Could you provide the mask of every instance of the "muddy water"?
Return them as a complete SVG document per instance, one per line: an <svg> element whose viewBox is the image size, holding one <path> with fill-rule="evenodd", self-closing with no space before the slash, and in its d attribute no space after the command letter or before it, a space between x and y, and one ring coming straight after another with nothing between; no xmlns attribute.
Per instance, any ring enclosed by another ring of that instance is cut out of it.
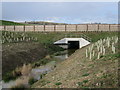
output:
<svg viewBox="0 0 120 90"><path fill-rule="evenodd" d="M56 61L52 61L46 64L46 65L35 68L32 69L30 75L30 77L31 75L34 79L39 80L41 79L41 75L43 75L44 73L44 75L52 71L55 67L57 63ZM64 61L66 59L77 50L73 49L71 50L67 50L60 52L59 52L56 54L55 54L53 58L56 58L60 60L60 61ZM2 87L5 88L11 88L11 87L16 85L16 81L11 81L7 83L2 82ZM28 85L29 87L29 84Z"/></svg>
<svg viewBox="0 0 120 90"><path fill-rule="evenodd" d="M42 66L38 68L32 69L32 72L31 73L34 78L35 79L39 80L40 78L41 80L40 75L45 74L46 74L52 71L56 65L57 62L53 61L49 63L44 66ZM76 49L72 49L70 50L71 49L60 52L56 55L53 57L59 59L58 63L60 61L62 61L66 59L72 54L76 51Z"/></svg>
<svg viewBox="0 0 120 90"><path fill-rule="evenodd" d="M77 50L75 49L70 49L60 52L60 54L53 56L56 58L60 59L61 60L65 60L66 59Z"/></svg>

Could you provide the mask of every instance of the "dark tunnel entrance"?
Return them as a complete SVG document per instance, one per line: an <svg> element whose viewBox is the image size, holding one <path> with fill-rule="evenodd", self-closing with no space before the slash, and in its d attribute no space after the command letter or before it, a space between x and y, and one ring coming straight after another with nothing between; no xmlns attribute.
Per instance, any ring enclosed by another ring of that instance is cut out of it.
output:
<svg viewBox="0 0 120 90"><path fill-rule="evenodd" d="M68 49L79 49L79 41L68 41Z"/></svg>

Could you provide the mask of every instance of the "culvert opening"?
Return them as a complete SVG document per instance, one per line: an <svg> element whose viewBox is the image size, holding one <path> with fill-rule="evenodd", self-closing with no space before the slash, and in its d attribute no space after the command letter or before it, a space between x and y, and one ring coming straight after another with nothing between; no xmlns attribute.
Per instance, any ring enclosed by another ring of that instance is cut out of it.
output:
<svg viewBox="0 0 120 90"><path fill-rule="evenodd" d="M79 41L68 41L68 49L79 49Z"/></svg>

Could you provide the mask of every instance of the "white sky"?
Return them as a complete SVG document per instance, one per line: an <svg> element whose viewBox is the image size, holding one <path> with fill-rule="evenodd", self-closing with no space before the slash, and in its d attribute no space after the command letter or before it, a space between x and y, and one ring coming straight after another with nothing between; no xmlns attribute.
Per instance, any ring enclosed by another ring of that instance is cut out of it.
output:
<svg viewBox="0 0 120 90"><path fill-rule="evenodd" d="M3 2L119 2L120 0L0 0Z"/></svg>
<svg viewBox="0 0 120 90"><path fill-rule="evenodd" d="M120 0L2 0L2 2L13 2L15 3L9 3L3 4L2 9L1 11L1 8L0 9L1 12L2 10L2 14L0 14L0 19L15 21L25 21L23 20L30 21L50 21L54 22L69 23L82 23L93 22L110 23L118 23L118 1ZM79 3L75 4L74 2L85 2L86 4ZM41 3L27 3L24 2L39 2ZM23 2L25 3L20 4L15 2ZM76 12L76 9L78 9L78 7L80 12ZM43 3L41 2L51 2L53 3ZM64 3L61 2L71 2L73 3ZM62 3L54 3L56 2L60 2ZM37 11L38 8L39 8L41 9ZM89 3L89 2L93 2L94 3ZM46 5L47 4L47 7L45 7ZM45 9L42 9L40 8L44 8ZM100 3L101 1L103 3ZM82 11L83 13L83 14L81 13ZM113 3L108 3L111 2ZM98 1L99 3L97 3ZM22 9L21 7L22 5ZM59 13L58 11L59 9ZM1 4L0 6L1 7Z"/></svg>

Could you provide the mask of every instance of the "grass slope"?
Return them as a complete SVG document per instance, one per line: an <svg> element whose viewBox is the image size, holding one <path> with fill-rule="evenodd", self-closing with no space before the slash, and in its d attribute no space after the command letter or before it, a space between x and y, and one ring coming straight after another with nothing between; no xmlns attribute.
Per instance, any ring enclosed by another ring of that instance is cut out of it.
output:
<svg viewBox="0 0 120 90"><path fill-rule="evenodd" d="M37 21L33 22L25 22L29 24L30 24L43 25L65 25L67 23L60 23L48 22L40 21Z"/></svg>
<svg viewBox="0 0 120 90"><path fill-rule="evenodd" d="M20 23L14 22L12 21L0 20L0 25L65 25L65 23L58 23L46 22L41 22L43 21L37 22L32 22Z"/></svg>
<svg viewBox="0 0 120 90"><path fill-rule="evenodd" d="M117 87L118 79L118 72L117 74L118 66L118 60L119 56L118 54L110 55L110 54L103 57L98 60L93 60L85 59L85 53L84 53L86 48L82 48L82 49L77 51L65 61L58 65L55 70L50 73L47 74L44 78L33 85L32 88L89 88L115 88Z"/></svg>
<svg viewBox="0 0 120 90"><path fill-rule="evenodd" d="M66 37L65 36L65 35L74 37L75 36L77 35L77 38L80 38L80 35L85 35L89 37L90 39L91 37L91 42L95 42L99 40L100 39L106 38L107 37L111 37L115 35L119 36L118 35L118 32L51 32L49 33L50 32L46 33L48 32L44 33L33 32L35 33L31 32L26 32L27 34L31 36L36 37L38 38L38 42L43 43L53 43L55 41L59 40Z"/></svg>
<svg viewBox="0 0 120 90"><path fill-rule="evenodd" d="M2 70L3 80L5 76L6 78L7 72L8 74L17 67L22 66L24 62L25 63L27 64L29 63L33 63L39 61L41 62L43 58L47 55L49 55L59 51L63 50L63 49L57 46L54 46L53 43L52 39L54 35L52 34L36 33L30 33L18 32L14 32L2 31L0 32L2 35L2 41L4 41L4 43L2 43ZM27 39L30 38L38 38L38 40L37 41L31 40L33 39L29 40ZM21 40L24 36L25 40ZM48 62L46 61L44 60L44 62ZM12 65L11 63L12 61Z"/></svg>
<svg viewBox="0 0 120 90"><path fill-rule="evenodd" d="M35 49L37 49L41 52L40 48L45 48L49 54L55 53L56 52L62 50L62 49L57 46L55 46L54 47L53 42L59 39L64 38L64 33L59 32L58 34L58 32L54 33L53 32L51 33L46 33L30 32L14 32L15 34L14 38L21 37L21 36L23 33L27 35L28 36L36 38L37 36L37 42L29 41L31 42L18 42L14 43L14 42L11 43L7 42L1 45L3 45L3 51L2 51L4 56L3 60L6 64L13 65L8 63L11 63L11 61L16 61L18 64L18 61L25 61L23 62L38 60L38 58L35 58L39 55L44 53L43 52L39 54L39 51L37 54ZM108 37L106 36L110 36L110 37L115 35L119 33L115 32L98 32L100 33L94 32L84 32L83 34L87 35L88 36L92 39L92 42L96 42L98 39ZM67 32L66 33L67 34L73 35L77 32ZM10 34L9 32L6 36L6 37L11 38L10 35ZM17 59L19 55L20 58L17 61ZM61 83L57 82L56 82L57 85ZM77 33L77 34L81 34L82 33L78 32ZM36 44L36 45L33 44L37 43ZM6 59L6 60L4 59L5 57ZM2 33L4 33L3 31ZM17 37L16 35L17 33ZM32 54L33 53L35 54ZM10 62L7 62L8 61Z"/></svg>
<svg viewBox="0 0 120 90"><path fill-rule="evenodd" d="M73 54L66 60L59 64L57 66L54 71L51 72L47 74L44 78L40 80L31 87L34 88L117 88L118 82L118 59L120 58L120 54L119 53L111 54L108 50L106 55L101 57L100 59L94 59L90 60L89 58L85 58L85 54L86 48L90 47L88 46L78 50ZM96 39L95 36L97 35L92 35L91 33L87 34L90 35L92 37L93 41L96 41L98 38L110 36L114 35L115 33L112 34L108 33L98 33L99 35ZM102 35L104 36L99 36Z"/></svg>
<svg viewBox="0 0 120 90"><path fill-rule="evenodd" d="M25 25L25 24L13 22L11 21L0 20L0 25Z"/></svg>

